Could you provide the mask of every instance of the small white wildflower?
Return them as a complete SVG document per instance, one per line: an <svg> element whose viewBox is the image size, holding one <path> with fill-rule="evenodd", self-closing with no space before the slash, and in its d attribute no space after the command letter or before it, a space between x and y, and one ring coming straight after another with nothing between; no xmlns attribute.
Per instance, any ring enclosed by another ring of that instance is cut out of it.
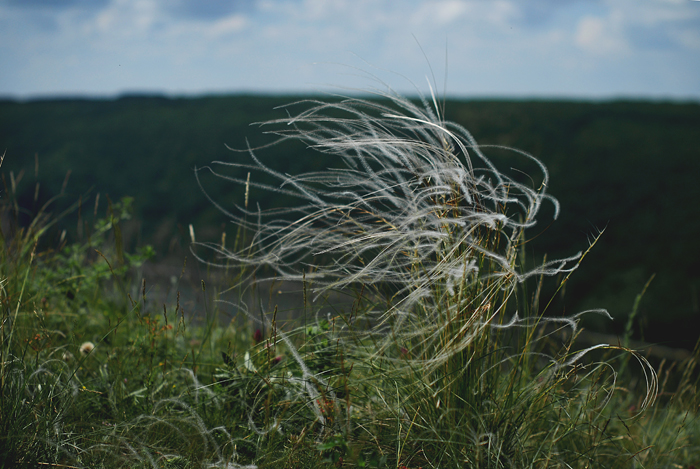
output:
<svg viewBox="0 0 700 469"><path fill-rule="evenodd" d="M85 342L80 346L79 350L82 355L85 356L89 355L93 350L95 347L93 343L88 341L89 342Z"/></svg>

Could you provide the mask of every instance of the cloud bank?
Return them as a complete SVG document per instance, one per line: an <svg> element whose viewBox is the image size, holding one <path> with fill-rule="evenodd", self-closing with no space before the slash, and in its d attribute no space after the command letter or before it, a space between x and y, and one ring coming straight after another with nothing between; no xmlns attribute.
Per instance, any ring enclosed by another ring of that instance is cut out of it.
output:
<svg viewBox="0 0 700 469"><path fill-rule="evenodd" d="M239 92L304 93L325 89L324 84L361 88L383 85L367 75L372 74L400 91L427 90L426 76L432 79L431 68L441 92L445 81L449 96L581 97L585 98L628 97L700 99L700 2L685 0L411 0L208 0L204 2L192 0L1 0L0 9L0 60L4 68L0 78L0 95L23 97L54 94L109 95L132 91L190 94Z"/></svg>

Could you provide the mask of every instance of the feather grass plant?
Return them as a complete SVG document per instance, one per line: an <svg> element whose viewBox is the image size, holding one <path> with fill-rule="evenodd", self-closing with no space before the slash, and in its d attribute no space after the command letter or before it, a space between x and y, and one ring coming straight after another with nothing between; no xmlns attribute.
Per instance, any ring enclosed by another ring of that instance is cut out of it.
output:
<svg viewBox="0 0 700 469"><path fill-rule="evenodd" d="M526 231L534 227L545 203L552 206L555 219L560 209L556 199L547 193L548 175L545 166L529 153L507 148L514 160L538 168L540 174L524 176L516 169L501 169L485 155L489 146L480 145L464 127L446 120L434 94L415 103L389 90L374 90L374 100L338 96L328 102L308 99L286 107L288 117L262 124L279 141L298 140L329 158L329 170L288 176L265 165L249 147L250 164L217 161L205 169L226 180L301 200L297 207L253 211L241 206L235 214L214 202L251 241L235 251L204 243L219 256L220 264L245 270L250 285L267 279L305 283L317 298L331 291L357 295L354 308L323 318L319 324L333 324L329 349L348 360L341 367L315 372L304 361L315 356L294 351L296 346L282 331L274 344L284 342L299 365L308 406L316 416L318 448L333 449L361 466L377 460L398 467L592 467L604 460L611 467L624 467L640 448L616 441L607 430L611 419L606 407L617 385L611 363L586 359L590 355L620 347L602 344L575 351L572 341L553 340L551 329L570 328L575 338L580 316L586 313L608 314L602 309L564 317L538 310L539 297L530 303L523 293L526 284L549 277L558 277L560 289L585 255L581 253L529 267L525 257ZM647 388L641 411L656 397L657 377L644 357L633 353L641 367ZM227 168L250 172L246 180L227 175ZM349 367L353 378L336 379Z"/></svg>

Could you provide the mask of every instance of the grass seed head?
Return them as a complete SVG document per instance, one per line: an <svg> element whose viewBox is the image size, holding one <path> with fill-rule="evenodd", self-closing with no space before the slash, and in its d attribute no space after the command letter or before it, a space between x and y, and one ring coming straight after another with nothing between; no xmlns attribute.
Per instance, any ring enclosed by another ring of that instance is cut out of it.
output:
<svg viewBox="0 0 700 469"><path fill-rule="evenodd" d="M79 349L81 355L86 356L90 354L94 350L95 346L92 342L87 341L87 342L82 343Z"/></svg>

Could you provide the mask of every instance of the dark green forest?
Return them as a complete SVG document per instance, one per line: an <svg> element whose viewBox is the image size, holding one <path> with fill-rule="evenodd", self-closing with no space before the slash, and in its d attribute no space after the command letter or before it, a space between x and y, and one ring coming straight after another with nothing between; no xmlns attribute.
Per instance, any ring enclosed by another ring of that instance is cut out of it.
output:
<svg viewBox="0 0 700 469"><path fill-rule="evenodd" d="M700 103L621 101L543 101L447 100L445 117L466 127L480 144L506 145L527 151L546 163L551 177L549 192L561 202L561 216L553 223L545 212L531 235L530 247L536 256L567 256L586 249L590 240L602 229L606 231L568 283L560 311L567 315L589 308L607 308L616 321L590 325L608 332L620 332L637 296L652 275L656 274L640 305L636 336L645 340L692 348L700 330L700 206L700 130ZM184 254L188 244L187 225L193 224L199 240L216 240L226 228L226 217L209 202L195 180L194 171L216 160L249 163L249 155L230 151L226 146L241 149L260 146L274 139L254 123L287 116L279 106L301 99L297 97L238 96L173 98L153 96L126 96L115 99L52 99L29 101L0 100L0 152L4 152L2 197L11 197L25 210L27 219L55 195L61 196L49 206L56 212L78 202L79 207L63 219L68 236L78 236L77 221L80 211L93 211L98 192L101 198L99 210L105 210L108 198L134 197L134 218L125 233L128 244L153 244L160 260ZM265 164L281 172L293 174L338 164L296 143L276 145L255 152ZM211 197L229 209L243 204L243 188L202 173L202 184ZM251 190L250 200L264 208L294 203L274 194ZM485 149L500 165L507 165L509 156L499 149ZM245 179L243 170L229 174Z"/></svg>

